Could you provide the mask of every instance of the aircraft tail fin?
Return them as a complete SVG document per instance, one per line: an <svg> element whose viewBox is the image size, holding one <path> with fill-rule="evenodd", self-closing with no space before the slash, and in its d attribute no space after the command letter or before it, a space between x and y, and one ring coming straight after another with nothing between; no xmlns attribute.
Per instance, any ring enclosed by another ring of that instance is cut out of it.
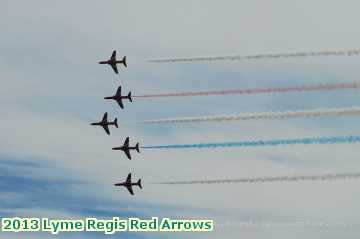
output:
<svg viewBox="0 0 360 239"><path fill-rule="evenodd" d="M124 56L122 60L123 63L125 67L127 67L126 56Z"/></svg>
<svg viewBox="0 0 360 239"><path fill-rule="evenodd" d="M114 124L116 127L117 129L118 127L117 118L115 118L114 123Z"/></svg>
<svg viewBox="0 0 360 239"><path fill-rule="evenodd" d="M131 92L129 92L127 98L128 96L129 101L132 102Z"/></svg>
<svg viewBox="0 0 360 239"><path fill-rule="evenodd" d="M135 146L136 151L139 153L140 153L139 147L139 143L138 142Z"/></svg>
<svg viewBox="0 0 360 239"><path fill-rule="evenodd" d="M142 189L141 179L139 179L137 183L138 186Z"/></svg>

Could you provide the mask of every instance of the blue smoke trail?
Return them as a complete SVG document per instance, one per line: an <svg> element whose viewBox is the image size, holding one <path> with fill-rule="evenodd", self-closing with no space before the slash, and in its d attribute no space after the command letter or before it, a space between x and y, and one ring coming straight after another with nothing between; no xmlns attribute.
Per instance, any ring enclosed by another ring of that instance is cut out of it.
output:
<svg viewBox="0 0 360 239"><path fill-rule="evenodd" d="M191 148L209 148L232 147L250 147L269 146L292 145L296 145L301 144L305 145L316 144L328 144L349 143L353 143L360 142L360 136L335 136L331 137L306 138L294 139L288 139L270 140L248 141L235 142L219 143L211 143L189 144L181 144L167 145L151 146L141 147L147 149L168 149Z"/></svg>

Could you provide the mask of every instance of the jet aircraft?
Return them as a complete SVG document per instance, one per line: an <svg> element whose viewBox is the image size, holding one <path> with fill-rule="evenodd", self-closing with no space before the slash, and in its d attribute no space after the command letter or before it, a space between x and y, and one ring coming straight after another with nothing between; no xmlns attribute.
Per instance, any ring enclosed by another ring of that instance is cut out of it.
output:
<svg viewBox="0 0 360 239"><path fill-rule="evenodd" d="M131 157L130 150L136 150L139 154L140 152L139 147L139 143L137 143L134 147L130 147L129 144L129 137L127 137L123 145L124 146L116 147L111 148L114 150L122 150L126 155L129 160L131 160Z"/></svg>
<svg viewBox="0 0 360 239"><path fill-rule="evenodd" d="M122 110L124 107L123 103L123 99L127 99L131 102L132 102L131 93L130 91L127 96L122 96L121 90L121 86L119 86L115 95L112 96L104 97L104 99L111 99L116 101L119 105Z"/></svg>
<svg viewBox="0 0 360 239"><path fill-rule="evenodd" d="M91 125L96 126L102 126L105 131L109 136L110 134L110 132L108 126L111 125L115 125L117 129L118 128L117 119L117 118L112 122L108 122L107 119L107 112L105 112L103 117L101 121L100 122L92 123L91 124Z"/></svg>
<svg viewBox="0 0 360 239"><path fill-rule="evenodd" d="M113 185L118 186L122 186L126 187L130 194L133 195L134 195L133 189L132 186L137 186L141 189L142 189L141 180L140 178L136 183L132 182L131 181L131 173L129 173L125 182L121 183L117 183Z"/></svg>
<svg viewBox="0 0 360 239"><path fill-rule="evenodd" d="M118 64L122 64L126 67L127 67L126 58L126 56L124 56L122 60L118 61L116 58L116 51L114 50L112 54L110 59L106 61L100 61L99 64L107 64L111 66L117 75L118 73L117 63Z"/></svg>

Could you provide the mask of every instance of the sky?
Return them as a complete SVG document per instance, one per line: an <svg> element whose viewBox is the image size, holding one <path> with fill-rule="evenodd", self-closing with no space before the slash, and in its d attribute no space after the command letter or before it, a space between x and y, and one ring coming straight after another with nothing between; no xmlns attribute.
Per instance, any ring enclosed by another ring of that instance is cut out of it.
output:
<svg viewBox="0 0 360 239"><path fill-rule="evenodd" d="M330 117L282 120L168 125L142 125L133 122L149 119L271 111L302 110L359 106L360 97L357 90L259 95L245 95L152 99L134 99L134 103L125 102L125 110L119 109L115 102L104 101L103 97L113 94L119 86L135 95L166 92L275 87L309 84L351 82L359 80L358 64L360 60L359 56L325 57L289 59L158 64L146 62L150 59L174 57L242 54L240 55L347 49L358 49L360 34L354 26L358 19L359 2L354 0L331 2L323 0L314 1L258 0L192 0L174 1L156 0L144 2L123 0L93 1L0 0L0 77L2 85L0 89L0 216L23 216L61 218L105 217L122 216L215 219L215 231L211 233L190 233L165 235L175 238L189 237L194 238L233 238L237 236L249 238L286 238L290 237L303 238L359 238L360 192L358 181L305 182L260 184L188 185L156 185L152 182L326 173L358 172L360 155L355 144L272 147L241 149L237 148L198 150L144 150L130 161L120 152L112 151L112 147L121 145L127 136L143 145L174 144L329 136L360 135L358 116ZM110 56L112 50L117 50L119 56L127 55L128 69L119 67L119 75L115 75L110 67L96 64ZM116 188L112 185L123 180L130 171L135 179L142 178L144 190L135 189L135 196L131 196L122 188ZM91 127L90 123L101 119L104 112L108 112L110 120L118 116L119 129L111 128L111 136L107 136L101 128ZM113 238L156 238L162 235L149 233L114 234ZM102 238L101 234L60 234L56 238ZM22 234L29 238L55 238L47 233ZM13 238L14 235L4 233L1 238Z"/></svg>

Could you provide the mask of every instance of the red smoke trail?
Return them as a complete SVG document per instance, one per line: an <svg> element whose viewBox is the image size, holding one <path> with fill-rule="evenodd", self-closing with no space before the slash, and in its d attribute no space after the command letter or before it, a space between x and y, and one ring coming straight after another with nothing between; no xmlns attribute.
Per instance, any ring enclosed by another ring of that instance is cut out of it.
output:
<svg viewBox="0 0 360 239"><path fill-rule="evenodd" d="M172 97L180 97L203 96L212 96L221 95L244 94L261 94L278 93L299 92L322 91L326 91L346 89L356 89L360 88L360 83L353 82L351 83L324 84L312 85L311 87L310 85L294 86L285 87L269 88L238 89L230 90L210 91L188 92L171 93L155 94L148 94L133 96L139 98L149 98Z"/></svg>

